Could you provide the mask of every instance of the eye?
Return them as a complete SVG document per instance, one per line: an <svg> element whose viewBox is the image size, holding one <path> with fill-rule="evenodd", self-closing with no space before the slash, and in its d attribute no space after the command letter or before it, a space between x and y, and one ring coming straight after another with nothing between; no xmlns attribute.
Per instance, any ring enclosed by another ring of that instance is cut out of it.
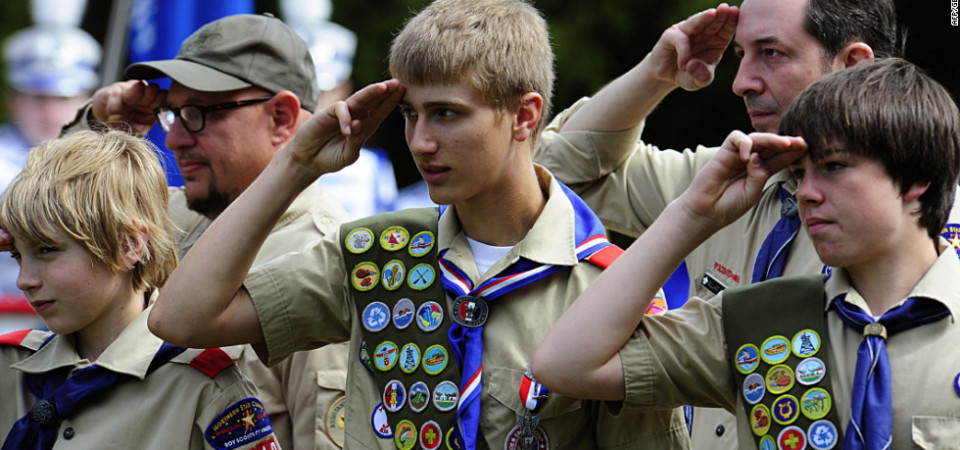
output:
<svg viewBox="0 0 960 450"><path fill-rule="evenodd" d="M444 118L448 118L452 117L456 115L456 112L450 109L446 108L439 108L433 112L436 117Z"/></svg>
<svg viewBox="0 0 960 450"><path fill-rule="evenodd" d="M744 50L741 48L738 47L733 50L734 55L739 59L743 59L744 55Z"/></svg>
<svg viewBox="0 0 960 450"><path fill-rule="evenodd" d="M417 116L416 112L411 109L406 107L401 106L397 108L399 109L401 115L406 119L414 118Z"/></svg>
<svg viewBox="0 0 960 450"><path fill-rule="evenodd" d="M783 53L778 50L769 48L767 48L763 50L763 52L764 56L768 58L774 58L779 57L783 55Z"/></svg>
<svg viewBox="0 0 960 450"><path fill-rule="evenodd" d="M789 173L790 173L791 178L799 184L802 180L804 175L804 170L800 168L792 168Z"/></svg>
<svg viewBox="0 0 960 450"><path fill-rule="evenodd" d="M48 255L55 252L59 251L59 249L54 247L48 246L44 246L37 249L37 253L40 255Z"/></svg>
<svg viewBox="0 0 960 450"><path fill-rule="evenodd" d="M827 171L832 172L844 169L848 166L845 162L835 161L831 161L824 164Z"/></svg>

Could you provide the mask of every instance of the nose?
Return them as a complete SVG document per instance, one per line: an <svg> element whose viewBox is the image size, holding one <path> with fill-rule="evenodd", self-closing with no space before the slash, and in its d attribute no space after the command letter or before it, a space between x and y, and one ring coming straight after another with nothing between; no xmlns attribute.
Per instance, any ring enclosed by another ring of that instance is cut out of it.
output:
<svg viewBox="0 0 960 450"><path fill-rule="evenodd" d="M759 94L763 91L764 85L756 68L757 64L754 58L748 54L744 54L740 61L737 73L732 85L732 88L735 94L742 97Z"/></svg>
<svg viewBox="0 0 960 450"><path fill-rule="evenodd" d="M26 263L21 261L19 273L16 282L17 288L25 292L37 289L42 286L42 280L36 268L32 264Z"/></svg>
<svg viewBox="0 0 960 450"><path fill-rule="evenodd" d="M822 196L819 189L817 189L817 183L811 180L816 177L812 172L812 170L807 170L804 176L799 181L798 188L795 196L800 207L818 204L822 201Z"/></svg>
<svg viewBox="0 0 960 450"><path fill-rule="evenodd" d="M196 138L194 134L186 130L180 118L177 118L170 126L165 139L165 146L171 150L176 150L191 147L196 144Z"/></svg>
<svg viewBox="0 0 960 450"><path fill-rule="evenodd" d="M426 120L419 120L416 118L408 118L406 124L406 134L407 142L411 152L415 156L420 155L424 155L436 152L437 148L437 143L433 131Z"/></svg>

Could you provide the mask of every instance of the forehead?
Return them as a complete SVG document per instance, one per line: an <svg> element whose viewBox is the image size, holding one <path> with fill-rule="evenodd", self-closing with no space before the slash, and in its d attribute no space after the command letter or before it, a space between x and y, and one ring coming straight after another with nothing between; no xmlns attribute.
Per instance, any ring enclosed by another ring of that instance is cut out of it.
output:
<svg viewBox="0 0 960 450"><path fill-rule="evenodd" d="M435 104L442 104L471 106L475 107L484 105L480 91L467 82L462 80L455 84L410 84L404 83L405 93L400 103L405 106L416 107L429 106Z"/></svg>
<svg viewBox="0 0 960 450"><path fill-rule="evenodd" d="M167 104L173 106L179 106L187 104L206 105L210 105L238 100L242 98L246 98L248 91L253 92L257 90L253 88L220 92L207 92L194 90L186 87L172 80L167 96Z"/></svg>
<svg viewBox="0 0 960 450"><path fill-rule="evenodd" d="M787 44L797 45L817 42L803 27L805 19L808 0L744 0L740 9L739 19L734 40L737 45L744 47L764 42L775 41Z"/></svg>

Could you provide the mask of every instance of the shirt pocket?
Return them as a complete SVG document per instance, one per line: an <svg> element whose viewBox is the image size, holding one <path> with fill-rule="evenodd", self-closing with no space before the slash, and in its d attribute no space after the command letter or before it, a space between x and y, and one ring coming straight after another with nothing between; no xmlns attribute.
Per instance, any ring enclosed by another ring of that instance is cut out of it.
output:
<svg viewBox="0 0 960 450"><path fill-rule="evenodd" d="M526 410L521 401L519 394L520 385L524 372L520 370L497 367L488 368L484 367L484 377L490 376L487 385L488 395L494 399L497 411L484 411L483 415L490 419L485 421L486 433L493 431L497 435L507 436L517 424L517 414L524 414ZM565 397L552 393L538 412L540 419L539 425L547 435L551 443L575 442L587 436L592 436L594 432L592 428L588 430L583 429L590 421L582 400Z"/></svg>
<svg viewBox="0 0 960 450"><path fill-rule="evenodd" d="M921 448L926 449L937 449L960 448L960 419L956 418L927 416L914 416L912 419L912 436L913 442Z"/></svg>

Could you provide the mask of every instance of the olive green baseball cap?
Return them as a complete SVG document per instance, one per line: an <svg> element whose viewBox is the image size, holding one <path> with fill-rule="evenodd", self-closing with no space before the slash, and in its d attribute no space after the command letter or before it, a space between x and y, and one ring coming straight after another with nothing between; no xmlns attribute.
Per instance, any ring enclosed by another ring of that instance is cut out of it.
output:
<svg viewBox="0 0 960 450"><path fill-rule="evenodd" d="M297 95L304 109L314 112L319 97L315 67L306 43L295 31L278 19L268 14L261 15L241 14L226 17L206 24L187 38L174 59L136 63L126 67L125 76L131 79L151 79L167 77L188 88L204 92L221 92L254 87L258 87L274 93L287 89Z"/></svg>

